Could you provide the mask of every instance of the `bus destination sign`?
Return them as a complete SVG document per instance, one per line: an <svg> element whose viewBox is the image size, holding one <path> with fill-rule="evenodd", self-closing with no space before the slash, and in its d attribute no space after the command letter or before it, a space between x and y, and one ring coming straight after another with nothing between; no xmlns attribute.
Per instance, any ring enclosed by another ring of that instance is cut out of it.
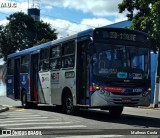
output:
<svg viewBox="0 0 160 138"><path fill-rule="evenodd" d="M94 34L94 39L97 40L107 40L111 39L124 41L139 42L143 42L147 40L147 37L145 35L135 32L136 33L128 31L116 30L115 29L111 30L99 29L101 30L96 30Z"/></svg>
<svg viewBox="0 0 160 138"><path fill-rule="evenodd" d="M132 34L119 32L109 32L109 38L114 39L126 40L131 41L136 41L136 34Z"/></svg>

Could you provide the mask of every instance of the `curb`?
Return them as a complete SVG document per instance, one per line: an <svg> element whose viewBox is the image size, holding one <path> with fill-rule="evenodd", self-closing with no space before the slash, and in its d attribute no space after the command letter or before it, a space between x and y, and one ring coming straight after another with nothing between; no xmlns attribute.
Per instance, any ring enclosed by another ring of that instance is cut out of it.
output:
<svg viewBox="0 0 160 138"><path fill-rule="evenodd" d="M9 107L3 107L0 109L0 113L4 112L9 110Z"/></svg>
<svg viewBox="0 0 160 138"><path fill-rule="evenodd" d="M147 106L149 107L143 106L138 106L138 108L145 109L151 109L156 110L160 110L160 107L153 108L155 107L151 106Z"/></svg>

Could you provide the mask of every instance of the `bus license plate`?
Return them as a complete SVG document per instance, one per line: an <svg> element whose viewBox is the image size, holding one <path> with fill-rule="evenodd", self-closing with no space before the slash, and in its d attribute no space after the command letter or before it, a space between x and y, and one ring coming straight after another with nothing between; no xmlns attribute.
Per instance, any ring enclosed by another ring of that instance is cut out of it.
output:
<svg viewBox="0 0 160 138"><path fill-rule="evenodd" d="M121 100L123 101L121 102L127 103L131 102L131 99L127 98L125 98Z"/></svg>

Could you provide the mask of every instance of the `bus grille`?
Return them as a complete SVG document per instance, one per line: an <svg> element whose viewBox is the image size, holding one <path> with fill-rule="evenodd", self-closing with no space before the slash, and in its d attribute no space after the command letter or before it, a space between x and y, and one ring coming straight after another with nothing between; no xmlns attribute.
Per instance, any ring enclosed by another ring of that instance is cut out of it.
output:
<svg viewBox="0 0 160 138"><path fill-rule="evenodd" d="M129 102L122 102L122 99L113 99L114 103L117 104L122 104L129 105L134 104L138 104L139 100L140 99L131 99L131 101Z"/></svg>

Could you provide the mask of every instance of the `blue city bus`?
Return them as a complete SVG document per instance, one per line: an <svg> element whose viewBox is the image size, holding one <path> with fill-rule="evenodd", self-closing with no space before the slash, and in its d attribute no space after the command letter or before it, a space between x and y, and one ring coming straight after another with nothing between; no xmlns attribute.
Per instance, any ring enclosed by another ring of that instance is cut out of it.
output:
<svg viewBox="0 0 160 138"><path fill-rule="evenodd" d="M7 64L7 96L11 98L22 102L22 106L27 107L35 106L38 104L43 104L54 105L68 114L74 114L79 109L84 107L87 108L99 108L103 110L108 110L113 115L121 115L124 106L148 106L150 103L151 81L150 74L150 52L151 46L150 37L145 33L133 30L118 28L96 28L84 31L68 37L49 42L24 50L8 55Z"/></svg>

